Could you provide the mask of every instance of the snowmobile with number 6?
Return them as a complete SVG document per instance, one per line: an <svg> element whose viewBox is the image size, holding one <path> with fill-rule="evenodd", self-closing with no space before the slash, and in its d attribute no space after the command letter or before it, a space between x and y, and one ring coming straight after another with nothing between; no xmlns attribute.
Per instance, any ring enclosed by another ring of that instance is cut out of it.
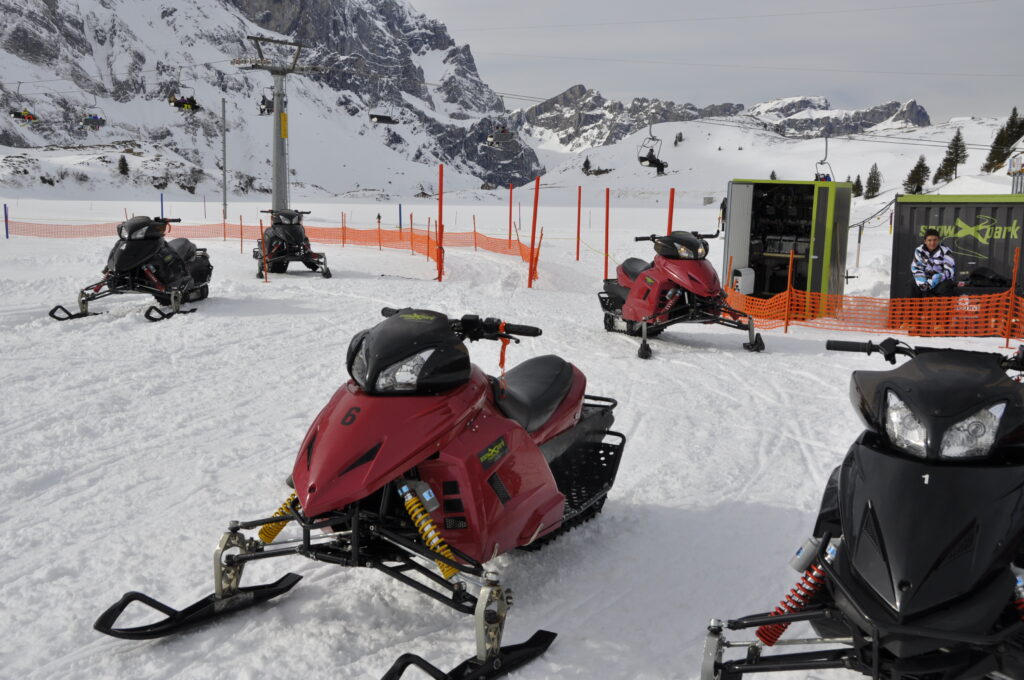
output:
<svg viewBox="0 0 1024 680"><path fill-rule="evenodd" d="M759 352L764 349L763 339L756 333L752 317L742 321L744 315L728 306L725 301L725 293L713 268L706 258L708 251L707 239L717 237L718 233L702 235L697 232L675 231L665 236L655 235L636 237L635 241L652 241L656 255L652 262L630 257L617 267L617 278L604 280L603 291L598 294L604 317L606 331L618 331L642 338L637 356L646 360L653 354L646 339L656 336L669 327L678 323L717 324L748 331L749 341L743 344L745 350Z"/></svg>
<svg viewBox="0 0 1024 680"><path fill-rule="evenodd" d="M117 227L119 239L111 251L101 280L82 289L78 298L78 313L73 313L62 305L57 305L49 311L49 317L61 321L98 314L89 311L89 302L109 296L133 293L152 295L160 305L172 307L168 313L153 305L146 309L145 316L148 321L160 321L175 315L194 312L196 308L182 309L182 303L200 301L208 297L212 268L206 249L197 247L187 238L178 238L169 242L165 240L168 224L181 221L177 219L136 216L125 221Z"/></svg>
<svg viewBox="0 0 1024 680"><path fill-rule="evenodd" d="M911 359L890 371L854 371L849 396L866 427L827 484L813 533L790 563L803 576L773 611L729 621L713 620L708 629L700 680L735 680L757 673L845 668L877 680L1018 680L1024 677L1024 485L1024 387L1018 382L1024 369L1024 347L1012 356L981 352L906 346L891 338L878 344L828 341L828 350L882 354L891 364L899 354ZM791 623L808 621L819 638L780 639ZM757 628L754 642L729 642L724 631ZM765 648L786 645L818 650L766 655ZM726 649L746 649L745 657L725 659Z"/></svg>
<svg viewBox="0 0 1024 680"><path fill-rule="evenodd" d="M294 492L273 516L230 524L214 555L214 593L179 612L142 593L130 592L99 617L94 628L109 635L131 639L158 638L280 595L293 587L302 577L289 573L273 584L240 586L242 570L249 561L297 555L336 565L373 568L456 610L475 617L477 654L446 674L417 655L403 654L383 677L396 680L412 665L437 678L481 679L499 677L545 652L556 634L539 630L525 643L502 647L501 636L512 594L485 563L515 548L534 550L600 512L617 471L626 437L611 430L615 400L586 394L586 378L575 366L552 354L526 360L497 379L470 363L465 340L500 340L504 347L518 336L540 336L541 329L468 315L454 320L434 311L384 308L385 320L351 338L346 363L351 380L341 386L315 419L300 446L289 480ZM156 623L128 628L116 628L117 619L132 602L144 604L167 616ZM274 542L290 522L294 534Z"/></svg>

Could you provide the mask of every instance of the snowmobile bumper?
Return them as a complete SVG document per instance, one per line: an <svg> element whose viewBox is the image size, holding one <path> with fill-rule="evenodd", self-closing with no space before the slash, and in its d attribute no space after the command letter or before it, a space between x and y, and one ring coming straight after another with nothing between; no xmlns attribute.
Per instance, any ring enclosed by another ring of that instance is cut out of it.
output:
<svg viewBox="0 0 1024 680"><path fill-rule="evenodd" d="M239 587L235 593L218 599L214 593L181 610L176 610L142 593L134 591L128 592L117 602L100 615L94 624L94 629L110 636L127 639L151 639L171 635L214 618L258 604L289 591L303 577L293 573L289 573L273 583L248 587ZM166 619L150 624L127 628L115 628L116 621L132 602L139 602L166 615Z"/></svg>

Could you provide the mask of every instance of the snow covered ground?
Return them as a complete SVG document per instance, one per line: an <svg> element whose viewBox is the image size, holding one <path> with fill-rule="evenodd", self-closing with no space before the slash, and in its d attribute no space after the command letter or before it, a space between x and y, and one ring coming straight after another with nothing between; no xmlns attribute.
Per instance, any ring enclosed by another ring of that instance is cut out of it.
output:
<svg viewBox="0 0 1024 680"><path fill-rule="evenodd" d="M566 356L588 376L588 392L618 399L615 427L628 437L619 477L601 516L536 553L502 555L492 564L516 593L504 640L515 644L542 627L560 635L545 656L510 676L517 679L696 679L707 619L769 610L795 581L788 558L809 532L825 480L862 427L846 397L851 370L879 366L878 358L824 352L825 333L807 329L764 333L767 352L752 355L740 348L746 334L722 328L676 327L655 341L652 361L637 360L635 339L604 332L595 292L600 288L603 200L585 206L582 260L574 260L575 188L540 213L545 235L536 289L526 289L526 266L516 258L449 248L446 281L435 283L433 262L404 252L326 246L334 278L277 274L269 284L255 278L249 243L206 241L214 267L211 295L197 313L152 325L143 319L144 297L123 297L94 304L110 313L67 323L50 321L45 310L74 301L77 289L96 278L113 240L0 239L0 496L6 501L0 531L8 539L0 570L3 606L0 675L12 678L376 678L403 652L416 652L447 669L473 653L472 621L373 571L344 569L297 558L250 565L244 583L266 582L290 570L305 576L294 591L267 604L173 638L141 643L96 634L91 622L127 590L143 591L179 608L212 591L210 554L229 520L268 515L289 495L284 483L307 425L345 379L345 351L352 334L377 322L382 305L424 307L454 315L477 313L540 326L545 334L509 348L509 365L547 352ZM632 236L665 230L665 200L658 205L613 208L611 253L618 260L648 253ZM157 212L153 204L94 204L19 201L20 219L108 221L125 209L140 214ZM879 294L888 278L889 237L886 216L865 231L857 291ZM459 211L459 232L468 228L472 214L493 233L503 233L508 207L452 204L444 207L448 225ZM675 226L714 230L718 205L677 210ZM489 372L497 371L498 345L480 342L470 347L474 361ZM380 206L310 206L325 224L345 209L376 213ZM188 221L202 221L201 203L167 206ZM997 350L998 340L949 340L953 346ZM856 204L854 218L873 214L888 198ZM434 215L437 207L426 203L412 209ZM711 244L716 266L721 242Z"/></svg>

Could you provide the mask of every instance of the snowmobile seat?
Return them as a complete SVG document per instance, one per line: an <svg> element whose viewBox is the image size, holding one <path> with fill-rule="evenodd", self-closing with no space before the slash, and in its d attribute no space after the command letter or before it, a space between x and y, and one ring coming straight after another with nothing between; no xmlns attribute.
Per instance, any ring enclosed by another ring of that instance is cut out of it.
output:
<svg viewBox="0 0 1024 680"><path fill-rule="evenodd" d="M186 238L176 238L169 242L168 245L171 249L175 251L183 261L187 262L194 258L198 249L193 242Z"/></svg>
<svg viewBox="0 0 1024 680"><path fill-rule="evenodd" d="M529 433L544 425L556 410L570 390L573 378L572 365L556 355L545 355L528 359L505 374L505 393L500 393L500 387L496 389L496 402L500 410L509 418L521 424Z"/></svg>
<svg viewBox="0 0 1024 680"><path fill-rule="evenodd" d="M622 264L622 268L624 272L629 278L630 280L634 280L644 271L653 267L653 263L647 262L639 258L627 258Z"/></svg>

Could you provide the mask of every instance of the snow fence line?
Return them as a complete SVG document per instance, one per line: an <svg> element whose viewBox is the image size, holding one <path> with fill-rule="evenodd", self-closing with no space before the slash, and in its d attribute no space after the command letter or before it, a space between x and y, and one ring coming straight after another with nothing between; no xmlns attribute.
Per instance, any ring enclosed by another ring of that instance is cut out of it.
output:
<svg viewBox="0 0 1024 680"><path fill-rule="evenodd" d="M445 247L462 247L518 257L529 266L528 285L538 278L537 270L541 241L534 249L513 237L505 238L489 236L478 232L474 221L474 230L470 232L450 232L442 227L440 234L429 226L424 230L413 226L361 229L352 228L343 222L340 227L305 226L306 235L312 243L348 246L363 246L404 250L423 255L429 260L438 264L439 279L443 273ZM23 236L47 238L80 238L117 237L118 222L70 225L66 224L29 222L9 220L5 222L5 236ZM261 237L263 225L244 224L241 218L237 224L227 222L193 225L169 223L166 236L173 238L239 240L240 253L245 240L255 241Z"/></svg>
<svg viewBox="0 0 1024 680"><path fill-rule="evenodd" d="M793 256L791 252L788 289L767 299L745 295L727 286L727 303L737 310L753 318L761 329L776 329L782 327L786 333L790 325L796 325L843 332L880 333L932 337L1003 337L1008 348L1010 340L1024 337L1021 319L1024 312L1024 298L1016 294L1020 248L1015 251L1012 283L1006 291L984 295L953 295L946 297L906 298L877 298L815 293L794 289L792 283Z"/></svg>

